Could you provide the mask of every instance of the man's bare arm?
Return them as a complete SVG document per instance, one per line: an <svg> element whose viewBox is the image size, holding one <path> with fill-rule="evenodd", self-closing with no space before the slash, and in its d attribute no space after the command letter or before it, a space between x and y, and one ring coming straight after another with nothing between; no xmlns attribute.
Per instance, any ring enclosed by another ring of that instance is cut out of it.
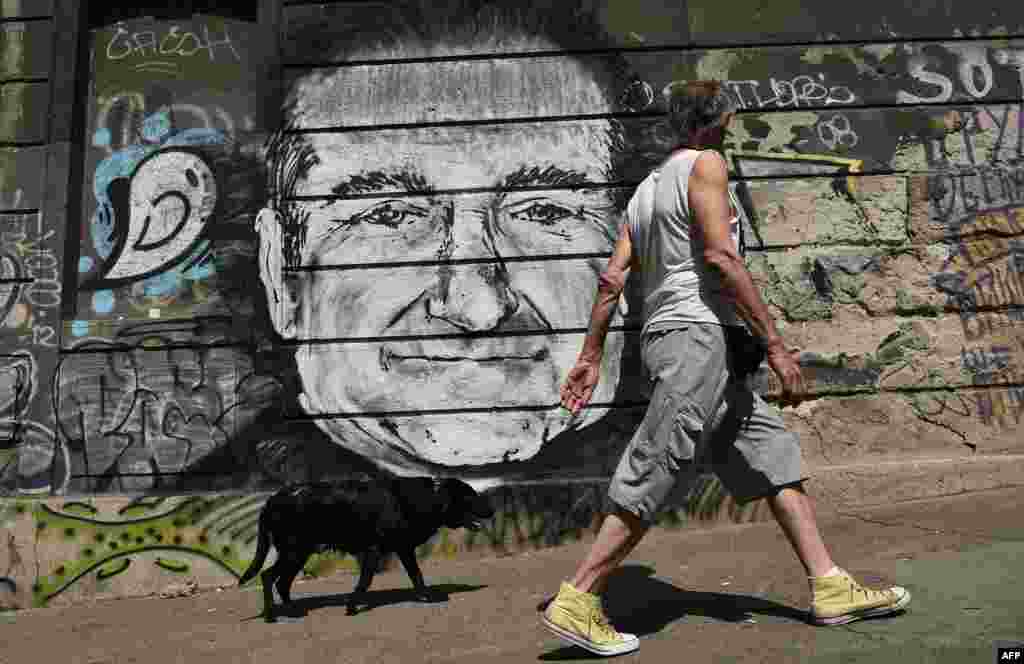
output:
<svg viewBox="0 0 1024 664"><path fill-rule="evenodd" d="M723 158L716 152L705 152L696 162L691 174L689 184L689 203L694 217L693 222L703 237L704 243L703 259L708 268L718 273L727 295L733 300L740 315L768 348L782 347L783 341L765 304L730 236L729 230L730 208L728 193L728 172Z"/></svg>
<svg viewBox="0 0 1024 664"><path fill-rule="evenodd" d="M622 223L613 253L605 270L599 276L597 295L593 306L588 330L580 356L581 361L599 362L603 356L605 340L613 313L626 283L633 257L631 241L627 223Z"/></svg>

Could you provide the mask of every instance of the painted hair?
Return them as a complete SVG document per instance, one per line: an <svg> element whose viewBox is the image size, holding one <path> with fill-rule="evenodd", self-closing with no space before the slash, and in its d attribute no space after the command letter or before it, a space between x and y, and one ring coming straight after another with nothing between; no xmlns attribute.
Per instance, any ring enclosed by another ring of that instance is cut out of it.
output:
<svg viewBox="0 0 1024 664"><path fill-rule="evenodd" d="M580 57L580 61L607 96L609 107L619 106L621 96L638 82L624 57L613 50L616 41L599 22L586 0L540 0L528 4L520 0L455 0L432 4L424 0L397 0L372 11L362 10L346 14L346 21L312 21L307 25L298 25L293 36L296 41L323 44L331 62L341 65L352 59L359 59L366 49L379 52L385 57L403 57L401 47L405 44L418 55L431 53L433 47L440 46L439 54L449 54L451 44L462 44L462 52L501 52L501 40L520 34L542 37L568 52L582 48L609 50L605 57ZM284 229L286 264L296 266L305 236L304 208L293 200L298 184L318 161L305 132L292 130L291 121L296 100L294 88L286 97L284 107L285 123L267 143L267 156L273 167L267 184ZM665 149L642 123L623 123L610 117L608 130L609 162L606 169L608 182L617 184L637 179L635 174L658 164ZM619 186L608 190L616 210L624 209L633 190Z"/></svg>
<svg viewBox="0 0 1024 664"><path fill-rule="evenodd" d="M701 131L722 125L728 114L736 111L735 101L727 93L719 81L711 80L673 82L666 86L663 92L667 102L669 124L679 139L685 141Z"/></svg>

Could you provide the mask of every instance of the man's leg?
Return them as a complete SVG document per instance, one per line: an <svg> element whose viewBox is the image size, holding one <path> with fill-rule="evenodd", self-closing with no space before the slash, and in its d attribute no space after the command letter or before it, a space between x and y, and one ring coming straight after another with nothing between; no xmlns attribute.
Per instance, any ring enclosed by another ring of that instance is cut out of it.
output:
<svg viewBox="0 0 1024 664"><path fill-rule="evenodd" d="M767 496L773 514L807 573L812 596L810 616L813 623L821 625L838 625L869 617L888 615L902 610L910 601L910 593L898 586L880 590L866 588L834 563L819 531L813 504L802 488L801 457L798 437L786 429L779 412L743 386L734 386L730 393L730 412L721 430L723 447L716 448L715 470L731 494L741 501L759 496Z"/></svg>
<svg viewBox="0 0 1024 664"><path fill-rule="evenodd" d="M588 554L580 564L570 582L573 587L582 592L600 594L604 592L609 574L628 556L649 529L649 525L627 510L619 508L606 516Z"/></svg>
<svg viewBox="0 0 1024 664"><path fill-rule="evenodd" d="M768 500L773 515L788 539L809 577L822 577L832 570L834 563L820 534L812 502L803 489L801 484L784 488Z"/></svg>
<svg viewBox="0 0 1024 664"><path fill-rule="evenodd" d="M623 454L610 482L607 496L617 510L606 517L594 543L570 582L563 582L558 593L545 609L543 624L564 640L601 655L620 654L636 650L640 644L635 635L620 633L608 623L599 595L605 588L609 574L634 548L649 528L653 519L679 482L680 465L693 458L695 433L709 414L724 385L725 352L708 352L716 340L720 349L724 344L719 326L692 326L652 335L645 340L644 363L654 382L650 403L644 418ZM708 376L723 376L723 381L708 380Z"/></svg>

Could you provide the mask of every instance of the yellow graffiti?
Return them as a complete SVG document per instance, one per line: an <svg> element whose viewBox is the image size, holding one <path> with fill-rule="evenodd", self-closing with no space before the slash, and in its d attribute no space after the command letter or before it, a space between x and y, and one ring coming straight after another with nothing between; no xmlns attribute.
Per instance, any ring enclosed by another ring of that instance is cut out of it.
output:
<svg viewBox="0 0 1024 664"><path fill-rule="evenodd" d="M862 173L863 165L863 160L839 157L831 155L821 154L785 153L771 153L731 150L725 154L735 162L736 159L749 159L753 161L777 161L789 163L796 162L806 162L823 165L834 165L848 174L846 181L848 189L852 194L857 192L857 180L855 176Z"/></svg>

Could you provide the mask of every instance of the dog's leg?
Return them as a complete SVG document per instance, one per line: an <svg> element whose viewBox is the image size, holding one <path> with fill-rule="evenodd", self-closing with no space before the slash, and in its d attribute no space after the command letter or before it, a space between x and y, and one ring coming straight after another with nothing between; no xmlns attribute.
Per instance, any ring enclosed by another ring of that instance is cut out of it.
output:
<svg viewBox="0 0 1024 664"><path fill-rule="evenodd" d="M311 554L306 551L289 554L282 562L282 566L278 573L279 575L275 583L276 588L283 604L287 605L291 603L290 589L294 580L305 564Z"/></svg>
<svg viewBox="0 0 1024 664"><path fill-rule="evenodd" d="M375 549L371 548L360 555L359 559L360 575L356 586L349 598L346 611L347 615L355 615L357 612L357 606L362 602L375 574L379 559L379 552Z"/></svg>
<svg viewBox="0 0 1024 664"><path fill-rule="evenodd" d="M261 576L264 605L264 610L263 615L265 622L270 623L276 622L276 618L274 615L274 606L273 588L275 579L277 578L279 562L275 562L275 564L263 571L260 576Z"/></svg>
<svg viewBox="0 0 1024 664"><path fill-rule="evenodd" d="M440 594L429 590L425 583L415 555L414 549L396 552L401 562L412 582L418 598L425 601L436 601L442 598Z"/></svg>

